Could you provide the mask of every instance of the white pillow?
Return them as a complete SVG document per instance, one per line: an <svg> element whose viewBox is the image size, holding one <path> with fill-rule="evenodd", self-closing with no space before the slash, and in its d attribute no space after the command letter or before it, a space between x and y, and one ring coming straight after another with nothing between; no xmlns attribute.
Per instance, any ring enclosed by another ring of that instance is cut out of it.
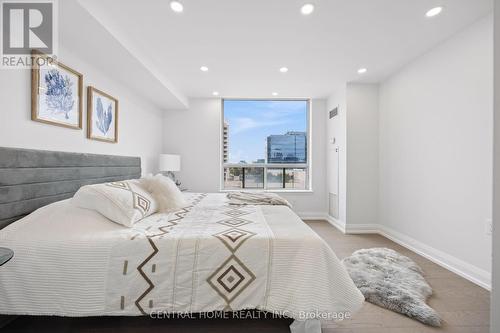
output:
<svg viewBox="0 0 500 333"><path fill-rule="evenodd" d="M158 203L159 208L159 212L166 213L176 211L180 209L189 205L181 192L175 183L171 179L160 174L153 177L149 176L141 179L141 182L145 187L153 196Z"/></svg>
<svg viewBox="0 0 500 333"><path fill-rule="evenodd" d="M139 181L135 180L129 180L93 185L89 185L81 187L72 199L72 203L78 207L95 210L112 221L128 227L132 227L134 223L156 212L158 208L158 204L151 194L141 187Z"/></svg>

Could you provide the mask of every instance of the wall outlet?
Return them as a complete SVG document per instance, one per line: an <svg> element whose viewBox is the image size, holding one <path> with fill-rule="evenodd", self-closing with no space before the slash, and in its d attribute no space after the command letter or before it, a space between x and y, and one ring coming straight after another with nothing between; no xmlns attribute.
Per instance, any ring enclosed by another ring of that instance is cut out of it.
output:
<svg viewBox="0 0 500 333"><path fill-rule="evenodd" d="M492 219L486 219L485 222L485 231L486 235L491 236L493 232L493 226Z"/></svg>

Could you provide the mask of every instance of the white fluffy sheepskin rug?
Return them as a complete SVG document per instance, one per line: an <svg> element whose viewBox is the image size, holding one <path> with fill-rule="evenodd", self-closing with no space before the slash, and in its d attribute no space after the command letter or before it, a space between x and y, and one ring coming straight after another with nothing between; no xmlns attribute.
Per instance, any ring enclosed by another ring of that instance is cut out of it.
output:
<svg viewBox="0 0 500 333"><path fill-rule="evenodd" d="M356 285L364 295L366 300L377 305L405 315L428 325L437 327L441 327L441 318L433 309L426 304L427 298L432 295L432 289L424 279L422 269L408 257L401 255L393 250L385 248L360 249L342 261Z"/></svg>

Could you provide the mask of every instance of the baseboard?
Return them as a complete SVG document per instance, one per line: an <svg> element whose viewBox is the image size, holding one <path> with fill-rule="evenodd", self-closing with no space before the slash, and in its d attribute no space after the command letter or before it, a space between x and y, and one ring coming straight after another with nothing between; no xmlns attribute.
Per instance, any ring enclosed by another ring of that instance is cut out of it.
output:
<svg viewBox="0 0 500 333"><path fill-rule="evenodd" d="M325 213L309 212L297 212L296 214L303 220L326 220L326 215Z"/></svg>
<svg viewBox="0 0 500 333"><path fill-rule="evenodd" d="M344 222L337 219L327 214L325 219L333 226L343 233L346 234L346 226Z"/></svg>
<svg viewBox="0 0 500 333"><path fill-rule="evenodd" d="M326 214L309 214L304 215L303 219L308 220L313 220L324 219L344 234L379 234L410 250L460 276L485 289L491 291L491 274L488 272L462 260L437 249L393 229L379 224L357 224L347 225L343 222L336 219Z"/></svg>
<svg viewBox="0 0 500 333"><path fill-rule="evenodd" d="M349 225L346 225L346 234L378 234L380 229L378 224L353 224Z"/></svg>
<svg viewBox="0 0 500 333"><path fill-rule="evenodd" d="M435 263L472 282L491 292L491 274L488 272L462 260L430 246L385 226L379 225L379 234L418 254Z"/></svg>

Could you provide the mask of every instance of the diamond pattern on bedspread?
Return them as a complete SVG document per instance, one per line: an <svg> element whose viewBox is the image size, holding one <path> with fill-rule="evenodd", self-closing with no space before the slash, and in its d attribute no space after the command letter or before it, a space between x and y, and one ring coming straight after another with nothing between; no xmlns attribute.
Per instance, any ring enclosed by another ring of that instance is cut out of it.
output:
<svg viewBox="0 0 500 333"><path fill-rule="evenodd" d="M256 279L255 275L234 255L232 255L206 280L212 287L227 303L229 308L231 302L240 294Z"/></svg>
<svg viewBox="0 0 500 333"><path fill-rule="evenodd" d="M223 214L227 215L231 217L238 217L250 214L252 213L244 210L236 209L232 209L222 213Z"/></svg>
<svg viewBox="0 0 500 333"><path fill-rule="evenodd" d="M213 235L221 240L226 247L232 252L234 252L247 240L253 236L255 236L255 233L247 231L241 229L234 228L227 230L220 233Z"/></svg>
<svg viewBox="0 0 500 333"><path fill-rule="evenodd" d="M212 275L207 278L207 281L210 285L226 302L226 311L231 309L231 302L235 300L256 278L255 276L241 260L236 254L237 251L247 240L256 235L256 233L236 227L240 227L254 222L246 220L238 217L251 214L256 210L251 208L243 209L231 207L230 209L220 213L231 217L215 223L229 227L229 228L213 235L223 243L231 253L229 257Z"/></svg>
<svg viewBox="0 0 500 333"><path fill-rule="evenodd" d="M236 218L230 218L232 219L227 219L220 221L217 222L217 223L231 227L239 227L253 222L244 219Z"/></svg>
<svg viewBox="0 0 500 333"><path fill-rule="evenodd" d="M137 227L135 240L132 247L122 244L115 249L117 266L120 272L120 280L110 284L108 293L115 295L115 301L108 303L115 312L118 304L121 313L138 313L146 315L151 311L186 312L213 311L231 311L267 304L269 293L268 283L272 242L271 233L259 207L248 206L242 207L229 206L225 200L216 195L207 198L207 194L193 194L189 200L191 205L174 213L162 215L151 219L148 225L143 224ZM125 260L128 261L124 276ZM110 274L114 280L116 275Z"/></svg>

